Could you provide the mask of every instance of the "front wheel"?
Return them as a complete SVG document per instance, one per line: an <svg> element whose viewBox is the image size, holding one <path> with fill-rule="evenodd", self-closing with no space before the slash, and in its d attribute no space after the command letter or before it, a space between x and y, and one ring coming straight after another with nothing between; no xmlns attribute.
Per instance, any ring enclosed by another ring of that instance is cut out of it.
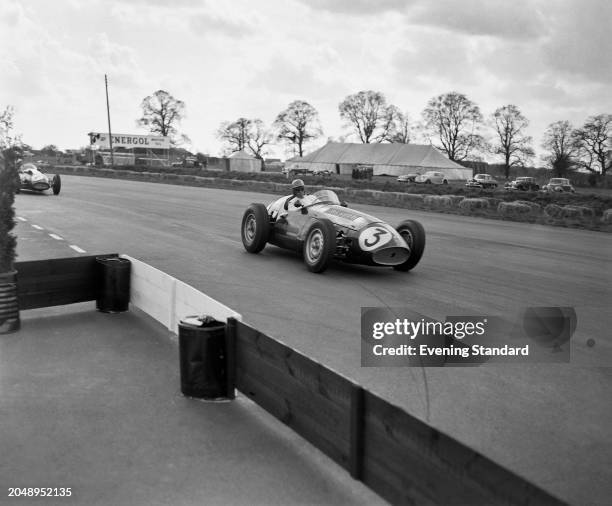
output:
<svg viewBox="0 0 612 506"><path fill-rule="evenodd" d="M51 186L54 195L58 195L60 193L61 187L61 178L59 174L55 174L53 178Z"/></svg>
<svg viewBox="0 0 612 506"><path fill-rule="evenodd" d="M407 260L403 263L392 267L396 270L401 271L406 271L410 270L416 266L420 260L423 254L425 246L425 231L423 227L419 222L412 220L406 220L399 224L399 225L396 229L410 248L410 254Z"/></svg>
<svg viewBox="0 0 612 506"><path fill-rule="evenodd" d="M336 232L334 226L329 220L323 219L317 219L309 227L305 237L303 248L303 259L309 271L316 273L320 273L324 271L333 257L336 247Z"/></svg>
<svg viewBox="0 0 612 506"><path fill-rule="evenodd" d="M270 231L270 225L266 206L262 204L252 203L246 210L243 215L241 230L241 236L243 244L247 252L252 253L259 253L265 246L268 240Z"/></svg>

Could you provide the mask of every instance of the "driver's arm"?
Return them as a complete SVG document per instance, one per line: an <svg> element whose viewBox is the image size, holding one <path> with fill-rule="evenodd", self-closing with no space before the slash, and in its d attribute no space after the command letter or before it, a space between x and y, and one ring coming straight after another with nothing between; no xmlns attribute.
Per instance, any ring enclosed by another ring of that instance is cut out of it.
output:
<svg viewBox="0 0 612 506"><path fill-rule="evenodd" d="M288 211L289 202L296 197L293 194L286 199L283 208ZM294 203L294 206L298 207L298 202L300 201L296 201L296 203Z"/></svg>

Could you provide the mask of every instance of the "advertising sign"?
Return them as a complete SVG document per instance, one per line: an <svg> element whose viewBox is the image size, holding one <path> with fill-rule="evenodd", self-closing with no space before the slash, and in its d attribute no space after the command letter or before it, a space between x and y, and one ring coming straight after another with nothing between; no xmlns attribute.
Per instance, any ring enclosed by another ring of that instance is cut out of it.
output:
<svg viewBox="0 0 612 506"><path fill-rule="evenodd" d="M114 149L120 147L129 149L134 148L159 149L170 149L170 141L169 137L148 135L116 134L112 133L112 144ZM92 132L89 133L90 141L90 145L103 149L110 149L109 137L108 133Z"/></svg>

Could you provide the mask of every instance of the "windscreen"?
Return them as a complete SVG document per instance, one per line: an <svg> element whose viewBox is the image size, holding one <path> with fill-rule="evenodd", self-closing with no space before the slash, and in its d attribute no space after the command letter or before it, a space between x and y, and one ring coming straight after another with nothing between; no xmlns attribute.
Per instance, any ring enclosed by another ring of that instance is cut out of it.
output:
<svg viewBox="0 0 612 506"><path fill-rule="evenodd" d="M340 201L336 193L331 190L320 190L312 194L313 200L314 198L314 203L319 203L340 205Z"/></svg>

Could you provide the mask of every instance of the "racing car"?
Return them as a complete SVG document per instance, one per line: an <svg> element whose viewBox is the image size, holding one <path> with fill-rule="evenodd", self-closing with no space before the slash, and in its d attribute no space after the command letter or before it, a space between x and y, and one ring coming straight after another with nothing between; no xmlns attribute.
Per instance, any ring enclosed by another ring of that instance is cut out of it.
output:
<svg viewBox="0 0 612 506"><path fill-rule="evenodd" d="M42 192L51 189L54 195L59 195L61 188L61 179L59 174L52 176L47 175L43 173L32 163L25 163L19 167L19 184L17 188L18 193L22 190L26 190L38 192Z"/></svg>
<svg viewBox="0 0 612 506"><path fill-rule="evenodd" d="M283 197L266 206L260 203L251 203L242 215L241 236L244 247L248 253L260 253L268 243L303 254L304 263L310 272L322 273L333 259L349 263L376 266L389 266L399 271L408 271L415 267L421 259L425 245L425 230L419 222L406 219L395 228L372 216L347 207L332 190L323 189L307 196L302 201L300 207L289 206L286 212L282 212L287 197Z"/></svg>

